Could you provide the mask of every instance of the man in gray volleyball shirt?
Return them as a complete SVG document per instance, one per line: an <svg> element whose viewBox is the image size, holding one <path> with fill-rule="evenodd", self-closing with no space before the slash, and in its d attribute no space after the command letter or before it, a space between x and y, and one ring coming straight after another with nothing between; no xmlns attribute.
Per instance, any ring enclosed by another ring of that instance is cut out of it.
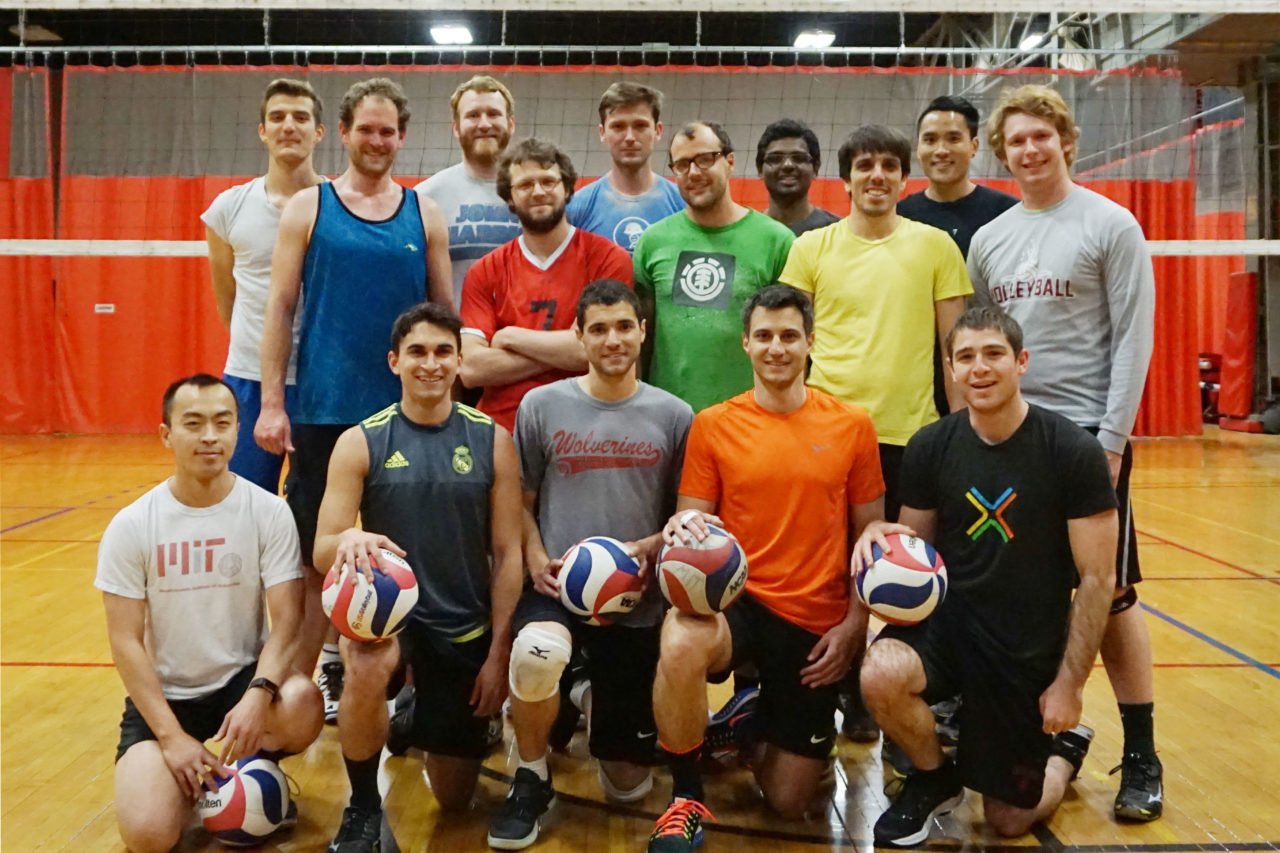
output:
<svg viewBox="0 0 1280 853"><path fill-rule="evenodd" d="M987 125L991 147L1019 184L1023 201L978 230L971 244L967 263L977 298L993 299L1023 326L1030 361L1021 385L1024 397L1094 432L1106 452L1121 513L1115 596L1100 653L1119 704L1124 733L1122 779L1113 810L1119 818L1152 821L1162 814L1162 768L1154 747L1152 658L1149 637L1133 584L1141 579L1128 491L1133 452L1128 442L1138 411L1153 346L1155 290L1153 268L1142 229L1129 210L1070 180L1079 132L1068 106L1052 88L1031 85L1002 92Z"/></svg>
<svg viewBox="0 0 1280 853"><path fill-rule="evenodd" d="M511 710L519 760L509 795L491 821L488 842L497 849L520 849L536 841L542 816L554 798L546 756L550 733L559 709L558 686L575 644L585 651L591 698L583 703L590 719L590 752L600 761L599 780L608 799L634 803L650 791L657 746L650 694L658 656L662 605L651 571L659 546L663 515L674 511L686 437L694 415L689 405L667 392L636 380L635 367L645 329L634 292L619 280L601 279L585 287L578 301L576 327L590 366L586 376L568 378L531 390L522 401L515 422L525 501L525 561L529 575L512 624L516 633L510 665ZM557 575L563 554L580 539L602 535L623 541L626 549L648 568L648 585L635 609L603 626L590 626L560 603Z"/></svg>

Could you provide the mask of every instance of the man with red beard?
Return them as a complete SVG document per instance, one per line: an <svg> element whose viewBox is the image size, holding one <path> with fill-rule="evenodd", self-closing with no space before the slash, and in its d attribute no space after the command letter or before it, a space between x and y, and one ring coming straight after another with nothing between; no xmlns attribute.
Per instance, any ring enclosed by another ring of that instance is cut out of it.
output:
<svg viewBox="0 0 1280 853"><path fill-rule="evenodd" d="M565 217L565 206L572 196L577 173L568 157L551 142L530 137L516 144L498 163L496 191L520 221L521 234L485 256L468 271L460 302L463 325L461 380L467 388L484 388L478 407L509 430L513 428L517 409L523 396L532 388L587 371L586 355L573 330L575 306L584 287L594 280L612 278L630 285L632 277L631 257L611 240L571 226Z"/></svg>
<svg viewBox="0 0 1280 853"><path fill-rule="evenodd" d="M453 298L455 307L460 304L463 281L468 270L479 258L517 236L519 232L517 220L495 190L498 165L514 130L514 103L510 91L500 81L485 75L477 75L458 86L450 98L453 121L452 128L462 150L462 161L439 172L416 187L441 205L448 226L450 258L453 266Z"/></svg>

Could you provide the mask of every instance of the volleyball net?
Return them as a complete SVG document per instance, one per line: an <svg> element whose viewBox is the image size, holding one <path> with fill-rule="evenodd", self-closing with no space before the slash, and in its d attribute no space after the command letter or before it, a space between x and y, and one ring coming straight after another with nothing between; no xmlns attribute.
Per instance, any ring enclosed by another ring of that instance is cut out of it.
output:
<svg viewBox="0 0 1280 853"><path fill-rule="evenodd" d="M214 309L199 215L219 191L265 172L266 156L256 131L262 90L281 76L306 78L323 98L328 134L315 152L317 171L336 176L347 167L337 131L337 107L348 85L371 76L390 76L406 90L412 115L394 175L408 186L459 160L448 102L455 85L476 73L490 73L508 85L515 99L516 139L531 134L558 142L587 181L609 170L609 155L597 139L599 94L619 78L648 83L665 93L662 121L670 131L695 118L724 124L739 154L731 191L739 202L762 209L769 200L754 168L756 143L767 124L786 116L812 126L822 145L822 166L811 195L814 203L843 215L850 205L837 174L836 149L852 127L867 123L887 124L914 139L916 118L926 102L941 94L963 94L985 115L1002 88L1035 82L1054 86L1071 105L1081 130L1076 179L1126 206L1139 218L1156 255L1159 307L1157 350L1138 431L1149 435L1198 433L1201 411L1195 372L1198 352L1221 352L1228 329L1227 284L1251 254L1280 253L1267 242L1245 240L1252 148L1245 136L1244 98L1237 89L1189 87L1169 56L1121 71L1101 72L1054 57L1055 68L973 68L941 64L812 66L716 62L699 53L689 64L617 65L617 53L557 54L513 64L417 64L388 54L365 64L319 64L326 56L293 53L289 64L142 64L136 54L104 55L95 62L53 69L19 64L0 69L0 130L10 142L0 156L0 273L6 297L2 430L111 432L151 430L158 389L185 371L221 372L227 341ZM1017 193L984 140L970 172L975 180ZM665 140L653 157L656 170L665 175ZM926 184L914 162L908 192Z"/></svg>

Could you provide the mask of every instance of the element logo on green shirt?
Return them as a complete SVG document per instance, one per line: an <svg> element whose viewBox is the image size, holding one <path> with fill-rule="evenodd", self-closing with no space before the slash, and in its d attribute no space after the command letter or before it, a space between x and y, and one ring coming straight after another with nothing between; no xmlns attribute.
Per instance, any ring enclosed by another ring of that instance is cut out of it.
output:
<svg viewBox="0 0 1280 853"><path fill-rule="evenodd" d="M730 309L732 300L732 283L736 265L735 256L724 253L685 251L678 256L672 288L672 300L674 304L701 308Z"/></svg>
<svg viewBox="0 0 1280 853"><path fill-rule="evenodd" d="M468 447L464 445L455 448L452 460L452 466L456 473L464 476L473 470L474 462Z"/></svg>

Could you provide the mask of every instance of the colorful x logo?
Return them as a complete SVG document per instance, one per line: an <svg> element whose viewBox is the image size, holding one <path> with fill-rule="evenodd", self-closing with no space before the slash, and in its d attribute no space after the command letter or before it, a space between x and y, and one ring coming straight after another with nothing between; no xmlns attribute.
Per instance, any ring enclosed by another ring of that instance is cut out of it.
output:
<svg viewBox="0 0 1280 853"><path fill-rule="evenodd" d="M976 487L971 487L966 497L982 515L965 531L975 542L988 527L994 529L1006 543L1015 536L1002 514L1017 496L1010 486L994 501L988 501Z"/></svg>

